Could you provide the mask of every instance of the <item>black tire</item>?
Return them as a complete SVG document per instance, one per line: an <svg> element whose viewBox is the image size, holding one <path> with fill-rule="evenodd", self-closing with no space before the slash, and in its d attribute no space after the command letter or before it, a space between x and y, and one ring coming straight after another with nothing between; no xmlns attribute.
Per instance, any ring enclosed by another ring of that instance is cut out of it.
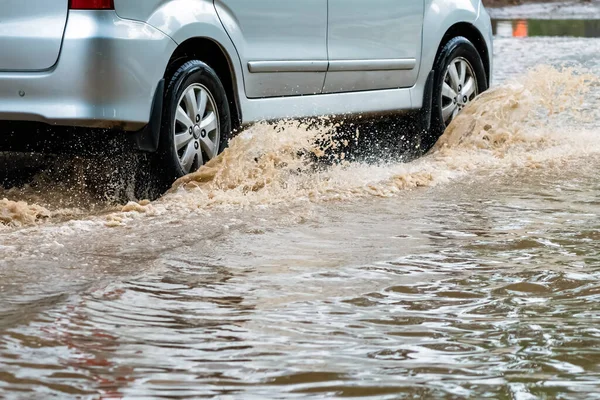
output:
<svg viewBox="0 0 600 400"><path fill-rule="evenodd" d="M446 127L442 113L442 90L446 72L451 62L457 58L461 57L467 60L472 68L477 84L478 95L488 89L488 82L485 69L480 54L471 42L464 37L459 36L452 39L442 47L437 56L434 65L434 74L432 98L431 121L430 129L426 133L421 141L421 150L425 152L432 148L443 133Z"/></svg>
<svg viewBox="0 0 600 400"><path fill-rule="evenodd" d="M176 70L169 81L166 89L161 131L158 149L154 157L154 163L153 173L158 180L160 190L165 191L177 179L185 175L184 171L181 166L175 149L173 128L176 111L180 97L189 86L195 84L202 84L214 98L219 118L220 140L218 153L222 152L227 146L231 133L231 117L228 99L222 83L214 70L206 64L197 60L190 60Z"/></svg>

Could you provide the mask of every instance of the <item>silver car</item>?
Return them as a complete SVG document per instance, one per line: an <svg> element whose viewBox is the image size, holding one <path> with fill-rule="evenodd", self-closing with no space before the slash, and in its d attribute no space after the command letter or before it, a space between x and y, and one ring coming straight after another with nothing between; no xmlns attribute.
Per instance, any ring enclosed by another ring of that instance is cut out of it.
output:
<svg viewBox="0 0 600 400"><path fill-rule="evenodd" d="M297 117L373 113L394 114L413 110L422 117L422 146L431 146L463 106L488 87L492 70L492 35L490 19L480 0L3 0L0 15L0 121L30 121L45 124L116 131L138 150L152 153L155 174L166 183L194 170L223 151L233 130L257 121ZM14 133L20 143L29 141L29 130Z"/></svg>

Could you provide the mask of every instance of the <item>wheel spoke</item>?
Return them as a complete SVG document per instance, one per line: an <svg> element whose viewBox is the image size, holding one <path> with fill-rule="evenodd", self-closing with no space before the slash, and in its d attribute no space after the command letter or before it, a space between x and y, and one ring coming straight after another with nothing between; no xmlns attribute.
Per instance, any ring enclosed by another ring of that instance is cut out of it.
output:
<svg viewBox="0 0 600 400"><path fill-rule="evenodd" d="M217 148L217 144L212 141L209 136L204 137L206 138L201 138L200 141L201 148L204 150L208 158L209 159L213 159L217 154L218 149Z"/></svg>
<svg viewBox="0 0 600 400"><path fill-rule="evenodd" d="M198 114L198 100L196 97L195 90L194 88L190 88L185 95L184 100L186 107L188 115L192 121L196 121L196 117Z"/></svg>
<svg viewBox="0 0 600 400"><path fill-rule="evenodd" d="M181 106L177 106L176 117L176 121L186 127L186 132L191 127L194 125L192 121L185 111Z"/></svg>
<svg viewBox="0 0 600 400"><path fill-rule="evenodd" d="M181 161L181 165L185 173L187 173L191 172L191 171L196 154L197 154L195 149L194 146L193 142L189 142L191 143L188 143L187 147L183 155L180 160Z"/></svg>
<svg viewBox="0 0 600 400"><path fill-rule="evenodd" d="M467 81L464 86L463 91L464 95L467 96L468 100L470 100L472 95L475 93L475 89L476 89L475 85L475 81L473 77L469 77Z"/></svg>
<svg viewBox="0 0 600 400"><path fill-rule="evenodd" d="M210 133L217 129L217 123L216 116L214 112L209 112L209 114L201 121L200 128L204 130L208 133Z"/></svg>
<svg viewBox="0 0 600 400"><path fill-rule="evenodd" d="M458 91L458 87L460 79L458 73L456 66L456 63L452 63L449 67L450 82L452 87L455 91Z"/></svg>
<svg viewBox="0 0 600 400"><path fill-rule="evenodd" d="M460 66L459 71L459 82L462 87L464 87L467 71L467 66L465 62L466 61L460 60L459 65Z"/></svg>
<svg viewBox="0 0 600 400"><path fill-rule="evenodd" d="M218 139L217 135L210 135L217 130L217 120L215 112L210 111L205 118L201 121L200 128L206 132L206 136L201 139L201 145L210 160L218 154ZM210 137L214 136L214 140Z"/></svg>
<svg viewBox="0 0 600 400"><path fill-rule="evenodd" d="M448 122L449 118L454 115L455 110L458 108L456 104L452 103L451 103L447 106L442 108L442 114L444 122Z"/></svg>
<svg viewBox="0 0 600 400"><path fill-rule="evenodd" d="M177 151L178 151L190 142L193 138L193 136L186 132L184 133L175 135L175 147Z"/></svg>
<svg viewBox="0 0 600 400"><path fill-rule="evenodd" d="M208 97L206 91L202 90L200 90L198 98L198 115L200 115L200 118L203 119L206 112L207 103L208 101Z"/></svg>
<svg viewBox="0 0 600 400"><path fill-rule="evenodd" d="M448 85L449 84L445 82L443 83L442 92L442 96L448 98L448 99L453 100L457 97L457 92Z"/></svg>
<svg viewBox="0 0 600 400"><path fill-rule="evenodd" d="M202 151L202 139L201 139L197 150L195 150L197 156L198 162L198 166L201 167L204 163L204 161Z"/></svg>

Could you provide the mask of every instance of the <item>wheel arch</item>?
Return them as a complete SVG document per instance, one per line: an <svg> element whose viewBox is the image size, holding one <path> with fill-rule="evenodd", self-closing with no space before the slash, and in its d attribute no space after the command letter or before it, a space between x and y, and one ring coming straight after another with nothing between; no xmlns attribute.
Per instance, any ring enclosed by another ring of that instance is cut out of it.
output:
<svg viewBox="0 0 600 400"><path fill-rule="evenodd" d="M176 68L192 58L204 62L214 69L225 87L231 109L233 129L238 129L242 120L242 112L241 103L245 95L241 63L239 56L235 47L226 32L217 14L213 0L173 0L166 2L154 0L155 5L148 5L148 10L141 19L170 37L177 46L165 67L165 79L172 72L173 62L177 63ZM133 12L138 8L132 8Z"/></svg>
<svg viewBox="0 0 600 400"><path fill-rule="evenodd" d="M481 57L486 70L488 84L493 71L491 23L487 12L479 0L453 0L450 4L444 0L427 0L424 14L422 47L419 76L416 83L411 90L412 107L418 109L423 106L423 100L425 96L426 82L429 74L432 70L437 56L441 48L454 36L464 36L472 42L480 54L485 53L485 57Z"/></svg>
<svg viewBox="0 0 600 400"><path fill-rule="evenodd" d="M191 37L179 44L171 56L165 71L165 81L168 82L178 68L190 60L198 60L204 62L214 70L221 81L224 87L230 107L230 112L232 119L232 129L235 130L239 128L242 120L236 73L233 62L227 53L219 43L212 39L207 37Z"/></svg>
<svg viewBox="0 0 600 400"><path fill-rule="evenodd" d="M443 47L452 39L461 36L466 38L473 44L480 56L485 70L488 87L491 83L491 61L490 52L483 36L479 30L472 24L465 22L460 22L451 26L446 32L442 38L438 46L435 58L436 60Z"/></svg>

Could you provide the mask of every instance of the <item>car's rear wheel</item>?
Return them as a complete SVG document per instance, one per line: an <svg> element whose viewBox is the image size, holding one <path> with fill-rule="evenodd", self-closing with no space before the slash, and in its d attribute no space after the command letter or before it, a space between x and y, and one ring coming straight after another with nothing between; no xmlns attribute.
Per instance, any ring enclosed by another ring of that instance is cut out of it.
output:
<svg viewBox="0 0 600 400"><path fill-rule="evenodd" d="M159 147L155 157L155 173L159 179L164 190L177 179L196 170L222 152L227 145L231 130L231 119L229 105L224 88L215 71L206 64L196 59L185 63L174 72L166 90Z"/></svg>
<svg viewBox="0 0 600 400"><path fill-rule="evenodd" d="M469 103L479 94L488 89L487 77L480 54L471 42L463 37L455 37L445 44L440 51L435 61L432 99L431 122L430 128L421 143L421 149L427 151L432 147L443 133L445 129L465 106Z"/></svg>

